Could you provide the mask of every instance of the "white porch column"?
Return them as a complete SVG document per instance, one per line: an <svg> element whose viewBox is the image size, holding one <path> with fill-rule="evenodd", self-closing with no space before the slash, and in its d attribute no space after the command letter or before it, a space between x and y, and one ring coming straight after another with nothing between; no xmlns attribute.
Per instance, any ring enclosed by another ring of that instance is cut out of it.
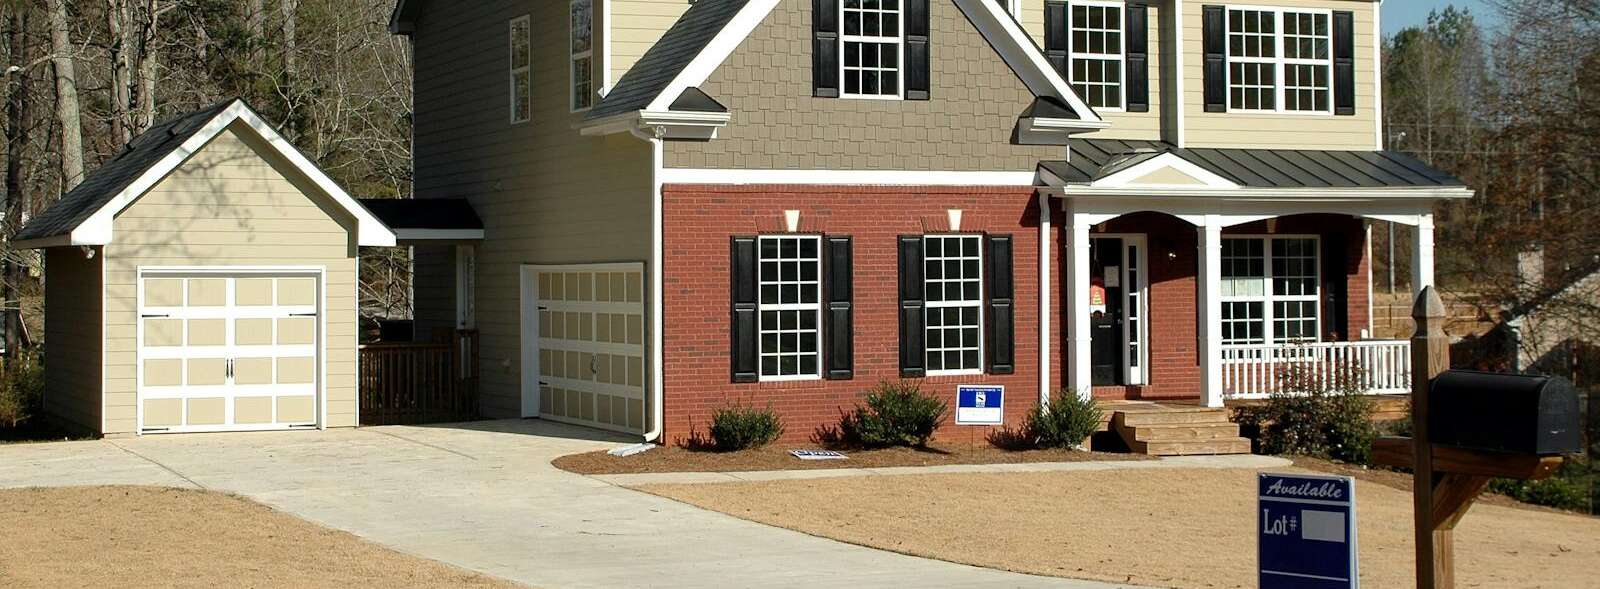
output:
<svg viewBox="0 0 1600 589"><path fill-rule="evenodd" d="M1197 227L1198 241L1200 322L1199 329L1199 354L1202 379L1201 401L1205 407L1223 407L1222 351L1221 256L1221 220L1210 214L1202 226Z"/></svg>
<svg viewBox="0 0 1600 589"><path fill-rule="evenodd" d="M1082 215L1068 214L1069 234L1067 247L1068 275L1068 303L1065 310L1068 315L1069 334L1068 387L1084 398L1092 396L1091 335L1089 310L1090 280L1090 225Z"/></svg>
<svg viewBox="0 0 1600 589"><path fill-rule="evenodd" d="M1426 286L1434 286L1434 219L1432 214L1419 215L1415 233L1413 257L1413 293L1420 293Z"/></svg>
<svg viewBox="0 0 1600 589"><path fill-rule="evenodd" d="M1038 195L1040 212L1038 253L1039 295L1039 356L1039 396L1041 405L1048 405L1052 391L1050 340L1055 335L1051 327L1051 292L1052 288L1051 273L1053 241L1051 237L1051 220L1053 209L1053 197L1040 191Z"/></svg>

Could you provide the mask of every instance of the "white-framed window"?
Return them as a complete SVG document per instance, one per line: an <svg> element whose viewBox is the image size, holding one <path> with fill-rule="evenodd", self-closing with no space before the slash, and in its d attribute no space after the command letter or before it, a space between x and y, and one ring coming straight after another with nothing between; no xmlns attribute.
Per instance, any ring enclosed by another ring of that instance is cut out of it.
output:
<svg viewBox="0 0 1600 589"><path fill-rule="evenodd" d="M1098 109L1117 110L1125 107L1123 86L1125 49L1125 19L1123 2L1073 0L1069 8L1070 83L1091 107Z"/></svg>
<svg viewBox="0 0 1600 589"><path fill-rule="evenodd" d="M1264 112L1331 113L1332 75L1332 49L1331 12L1254 7L1230 7L1227 11L1227 33L1229 109L1233 111Z"/></svg>
<svg viewBox="0 0 1600 589"><path fill-rule="evenodd" d="M758 241L758 354L760 365L760 381L820 379L821 261L819 236L782 235L760 237Z"/></svg>
<svg viewBox="0 0 1600 589"><path fill-rule="evenodd" d="M901 0L844 0L840 3L842 24L841 97L896 99L902 96L903 31L901 14Z"/></svg>
<svg viewBox="0 0 1600 589"><path fill-rule="evenodd" d="M1271 344L1316 341L1320 336L1320 280L1319 239L1312 236L1251 236L1247 237L1227 237L1222 240L1222 336L1225 344Z"/></svg>
<svg viewBox="0 0 1600 589"><path fill-rule="evenodd" d="M571 0L569 21L571 98L570 107L573 112L589 109L592 105L594 93L592 60L593 54L592 0Z"/></svg>
<svg viewBox="0 0 1600 589"><path fill-rule="evenodd" d="M531 119L531 98L532 92L531 63L531 18L525 15L512 19L509 23L509 69L508 73L509 93L509 115L511 124L522 123Z"/></svg>
<svg viewBox="0 0 1600 589"><path fill-rule="evenodd" d="M983 340L982 235L924 235L925 324L927 375L981 374L983 369Z"/></svg>

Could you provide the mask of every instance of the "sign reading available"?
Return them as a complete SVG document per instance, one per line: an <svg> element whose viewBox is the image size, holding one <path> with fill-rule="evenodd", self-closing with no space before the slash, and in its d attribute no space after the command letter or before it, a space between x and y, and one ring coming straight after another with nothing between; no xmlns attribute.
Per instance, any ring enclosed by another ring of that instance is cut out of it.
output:
<svg viewBox="0 0 1600 589"><path fill-rule="evenodd" d="M1258 540L1259 588L1264 589L1346 589L1359 587L1355 509L1354 481L1349 477L1260 473L1258 481Z"/></svg>

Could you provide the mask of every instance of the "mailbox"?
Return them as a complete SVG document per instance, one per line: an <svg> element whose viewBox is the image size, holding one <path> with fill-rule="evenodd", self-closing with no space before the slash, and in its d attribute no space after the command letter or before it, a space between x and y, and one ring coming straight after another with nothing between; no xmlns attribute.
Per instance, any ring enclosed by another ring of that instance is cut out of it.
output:
<svg viewBox="0 0 1600 589"><path fill-rule="evenodd" d="M1550 377L1453 370L1443 373L1435 379L1429 392L1429 433L1432 443L1439 445L1540 455L1574 454L1582 449L1578 398L1572 385L1567 380Z"/></svg>

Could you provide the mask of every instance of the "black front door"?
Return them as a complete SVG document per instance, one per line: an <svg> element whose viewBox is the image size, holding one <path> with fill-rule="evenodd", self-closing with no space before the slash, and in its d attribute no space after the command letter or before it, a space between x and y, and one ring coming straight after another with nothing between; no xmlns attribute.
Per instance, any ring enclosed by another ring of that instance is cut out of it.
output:
<svg viewBox="0 0 1600 589"><path fill-rule="evenodd" d="M1122 351L1124 347L1124 309L1126 298L1123 294L1122 275L1124 240L1120 238L1094 238L1091 242L1090 265L1090 308L1092 385L1121 385L1127 383L1127 372Z"/></svg>

